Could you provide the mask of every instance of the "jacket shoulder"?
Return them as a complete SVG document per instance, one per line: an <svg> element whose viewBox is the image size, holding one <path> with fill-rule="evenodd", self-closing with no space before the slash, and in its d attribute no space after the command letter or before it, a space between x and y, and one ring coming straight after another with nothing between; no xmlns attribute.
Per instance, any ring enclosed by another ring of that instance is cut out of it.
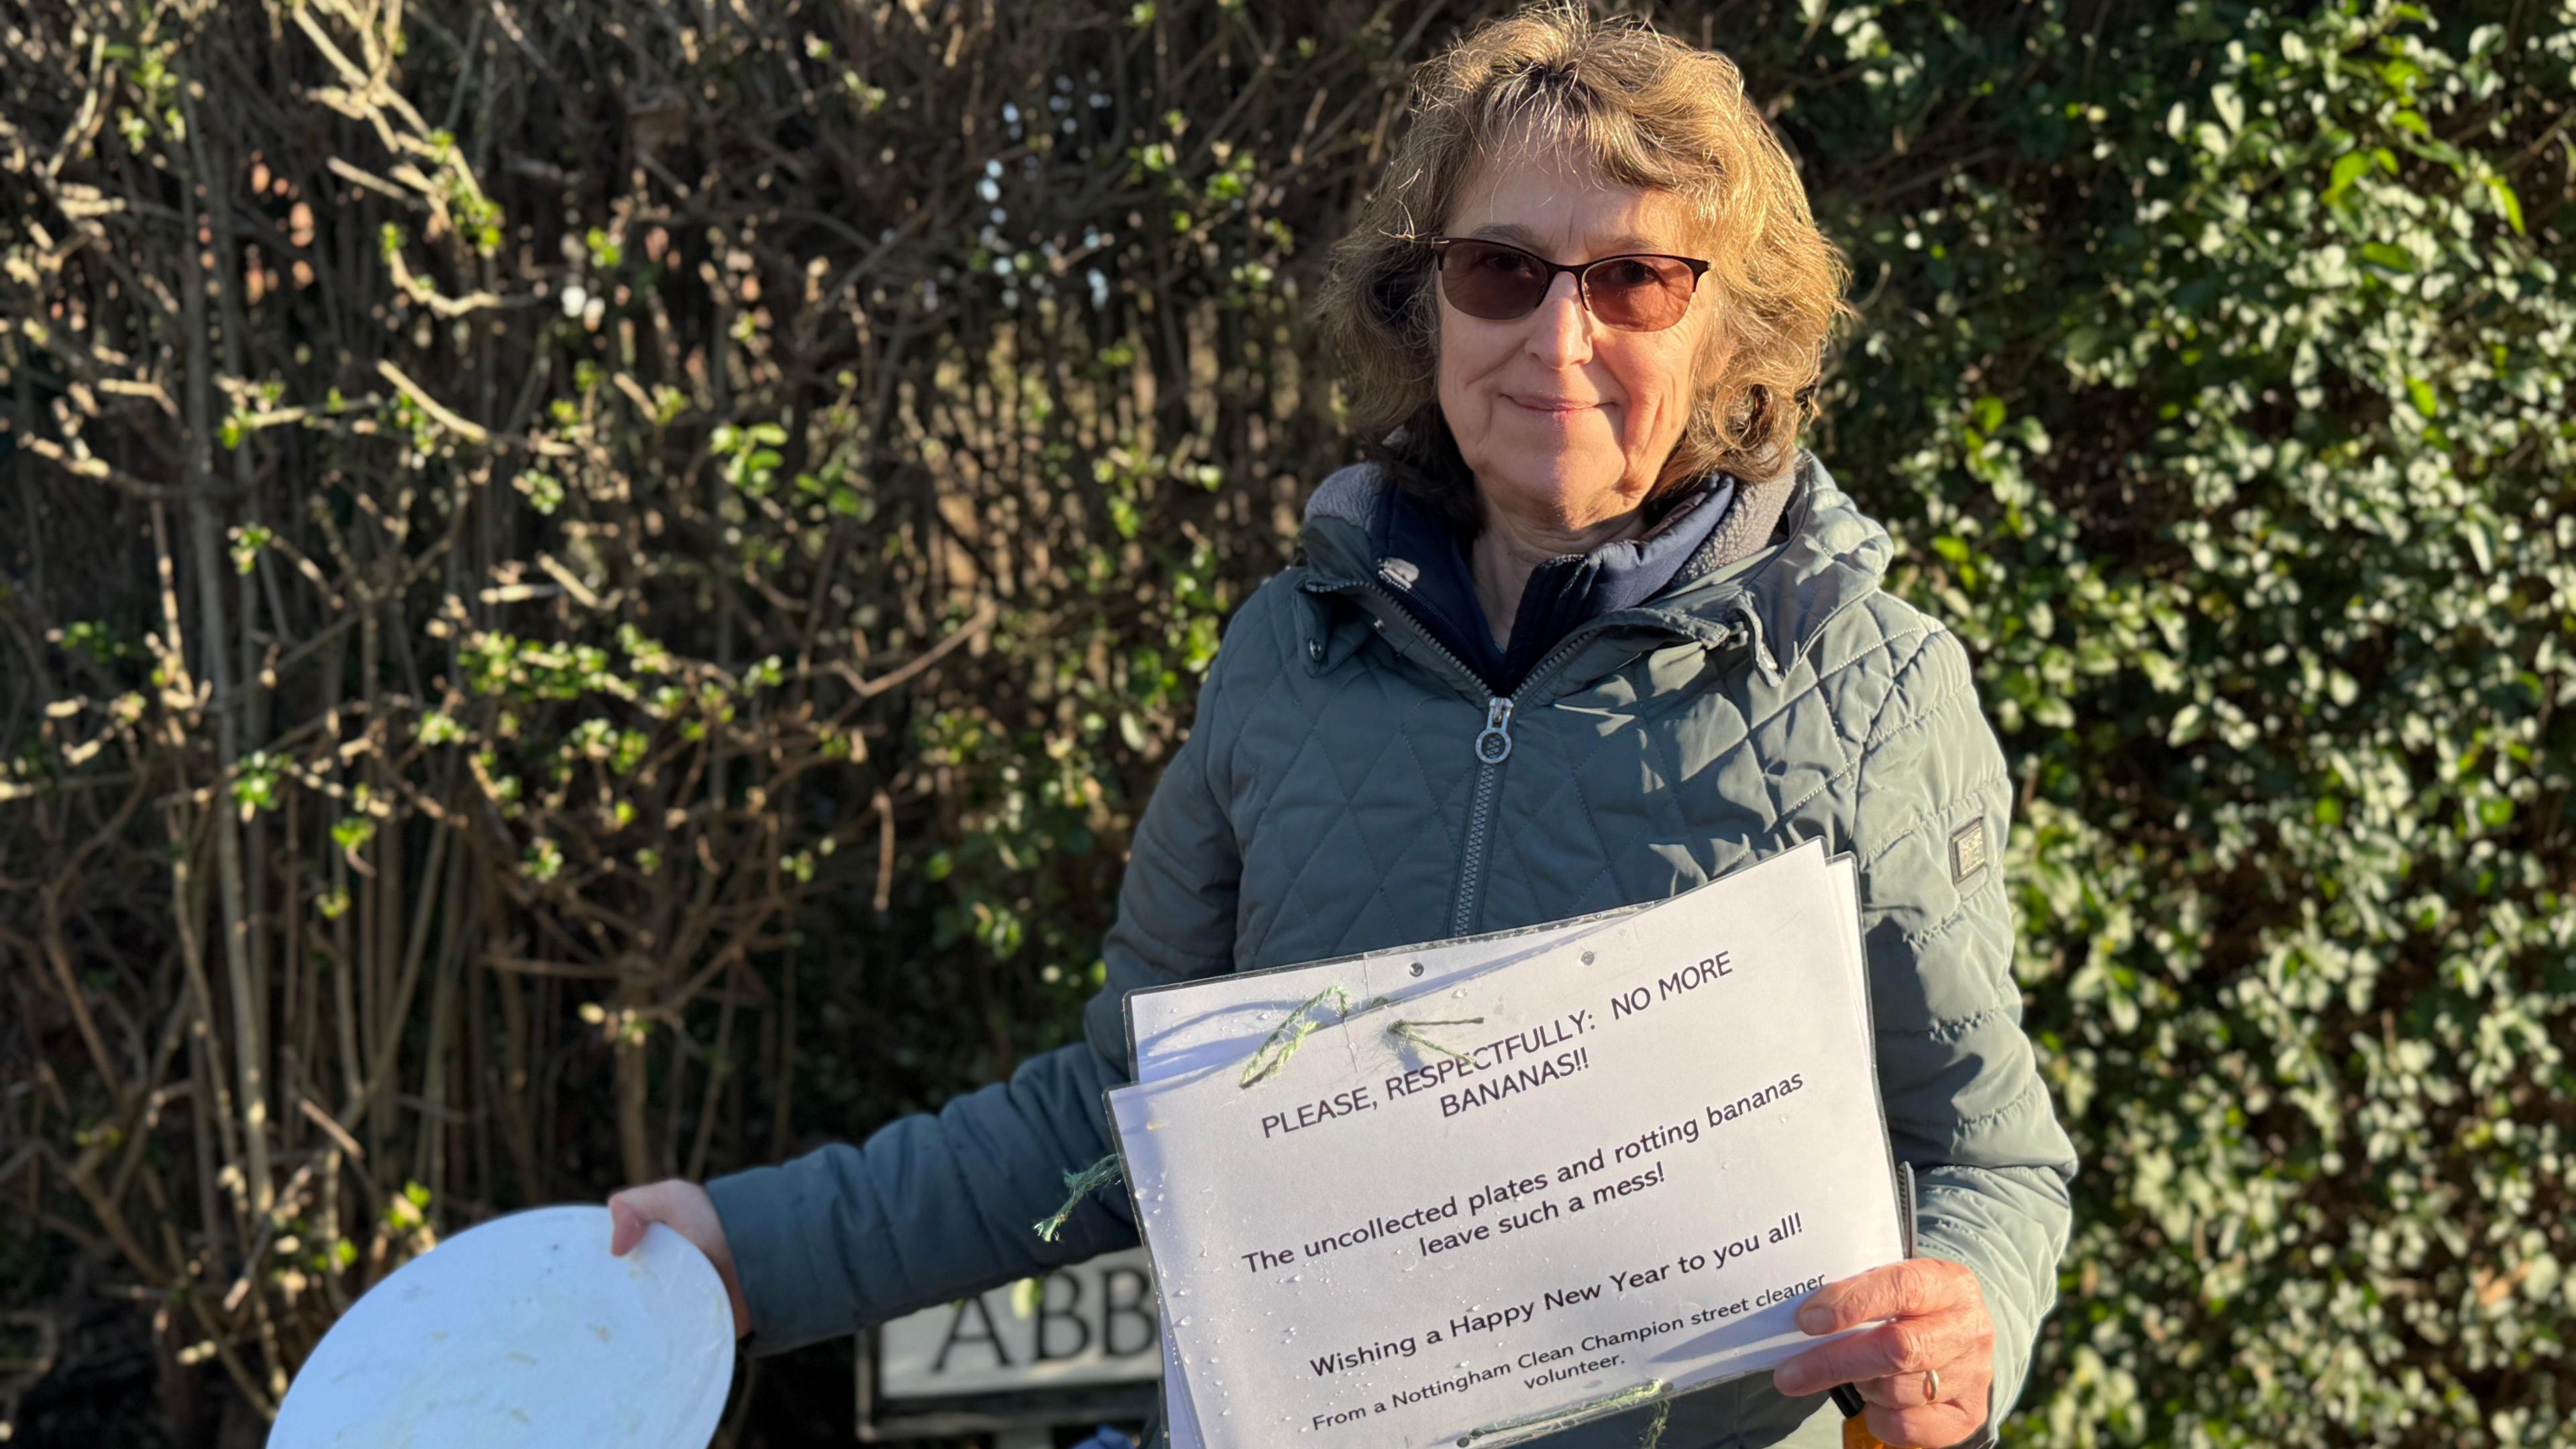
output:
<svg viewBox="0 0 2576 1449"><path fill-rule="evenodd" d="M1305 638L1315 630L1309 621L1313 612L1299 586L1307 573L1302 565L1293 564L1260 583L1221 625L1219 648L1204 677L1201 712L1205 714L1210 699L1248 699L1285 673L1304 664Z"/></svg>
<svg viewBox="0 0 2576 1449"><path fill-rule="evenodd" d="M1927 611L1882 589L1873 589L1867 596L1840 612L1825 628L1808 655L1815 667L1819 687L1836 693L1859 685L1886 689L1901 678L1954 665L1964 674L1967 662L1964 646L1948 627Z"/></svg>
<svg viewBox="0 0 2576 1449"><path fill-rule="evenodd" d="M1239 659L1237 667L1273 668L1291 658L1310 611L1300 587L1309 573L1302 563L1292 563L1259 584L1223 625L1219 663L1236 655L1259 657Z"/></svg>

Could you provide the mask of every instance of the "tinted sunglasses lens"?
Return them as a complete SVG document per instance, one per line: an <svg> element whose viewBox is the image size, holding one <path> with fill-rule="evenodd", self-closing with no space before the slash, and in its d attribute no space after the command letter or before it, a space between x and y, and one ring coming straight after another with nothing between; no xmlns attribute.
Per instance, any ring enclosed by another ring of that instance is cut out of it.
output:
<svg viewBox="0 0 2576 1449"><path fill-rule="evenodd" d="M1511 248L1470 241L1456 241L1444 247L1440 259L1441 290L1451 305L1467 315L1488 320L1512 320L1531 314L1545 296L1551 277L1531 256Z"/></svg>
<svg viewBox="0 0 2576 1449"><path fill-rule="evenodd" d="M1678 260L1658 257L1626 257L1609 259L1587 271L1584 280L1586 302L1604 324L1623 330L1654 331L1671 327L1685 315L1697 280L1691 268Z"/></svg>

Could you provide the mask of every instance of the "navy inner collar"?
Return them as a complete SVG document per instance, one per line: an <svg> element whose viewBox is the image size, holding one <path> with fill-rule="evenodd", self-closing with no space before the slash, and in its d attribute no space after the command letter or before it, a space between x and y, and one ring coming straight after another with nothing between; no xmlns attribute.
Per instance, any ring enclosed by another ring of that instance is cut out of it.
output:
<svg viewBox="0 0 2576 1449"><path fill-rule="evenodd" d="M1400 489L1388 488L1370 533L1380 579L1412 617L1456 656L1495 694L1510 694L1554 646L1591 618L1641 604L1663 590L1726 516L1737 490L1733 478L1715 473L1681 497L1647 533L1548 561L1534 570L1519 602L1507 643L1497 647L1474 585L1466 544L1438 515Z"/></svg>

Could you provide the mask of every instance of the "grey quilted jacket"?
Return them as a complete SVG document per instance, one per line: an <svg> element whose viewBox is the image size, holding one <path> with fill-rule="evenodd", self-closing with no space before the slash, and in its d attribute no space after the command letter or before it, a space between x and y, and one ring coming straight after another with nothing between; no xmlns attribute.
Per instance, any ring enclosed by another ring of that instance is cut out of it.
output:
<svg viewBox="0 0 2576 1449"><path fill-rule="evenodd" d="M2019 1397L2039 1323L2056 1299L2076 1161L2025 1037L2001 863L2012 787L1957 638L1879 586L1891 543L1809 456L1801 456L1777 542L1722 568L1688 567L1645 605L1596 617L1560 642L1510 698L1494 698L1410 618L1379 581L1366 527L1382 484L1365 465L1334 474L1308 504L1299 560L1256 592L1232 620L1187 736L1139 821L1085 1041L1027 1061L1012 1078L844 1145L709 1184L750 1303L755 1353L811 1342L1136 1242L1126 1203L1114 1193L1092 1199L1050 1245L1030 1229L1062 1200L1064 1177L1109 1151L1101 1092L1127 1075L1121 998L1140 987L1538 923L1666 897L1814 836L1857 857L1881 1084L1895 1152L1918 1173L1917 1250L1971 1267L1997 1324L1995 1417ZM1824 1395L1784 1399L1761 1373L1677 1401L1665 1449L1839 1444L1839 1414ZM1643 1416L1629 1414L1549 1438L1552 1449L1634 1446Z"/></svg>

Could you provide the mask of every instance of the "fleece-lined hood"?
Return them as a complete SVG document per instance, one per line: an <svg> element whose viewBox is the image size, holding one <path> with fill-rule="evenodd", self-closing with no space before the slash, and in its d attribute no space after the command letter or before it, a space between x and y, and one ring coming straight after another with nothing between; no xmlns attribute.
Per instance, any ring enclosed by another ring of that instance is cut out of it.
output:
<svg viewBox="0 0 2576 1449"><path fill-rule="evenodd" d="M1861 512L1814 455L1802 451L1792 471L1767 483L1743 484L1729 513L1663 589L1640 604L1596 623L1746 646L1756 663L1776 679L1796 666L1841 611L1878 590L1894 547L1884 527ZM1298 542L1311 593L1328 596L1363 595L1378 583L1382 563L1372 530L1384 493L1393 486L1373 463L1345 467L1326 478L1308 502ZM1587 681L1571 669L1564 671L1576 688ZM1329 619L1321 625L1327 634L1343 633ZM1604 650L1594 663L1616 658L1616 650Z"/></svg>

